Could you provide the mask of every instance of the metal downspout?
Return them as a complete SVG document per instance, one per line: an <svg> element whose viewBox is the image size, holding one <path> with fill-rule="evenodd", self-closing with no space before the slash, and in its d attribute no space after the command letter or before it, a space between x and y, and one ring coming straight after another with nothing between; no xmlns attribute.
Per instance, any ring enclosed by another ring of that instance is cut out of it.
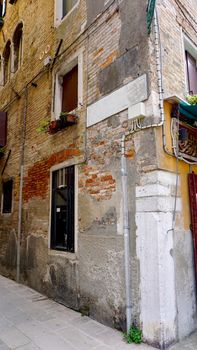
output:
<svg viewBox="0 0 197 350"><path fill-rule="evenodd" d="M18 222L18 226L17 245L17 263L16 280L18 284L20 281L20 267L21 247L21 239L22 219L22 214L23 194L23 189L24 169L24 152L25 148L26 128L27 111L28 101L28 89L26 85L25 92L25 101L24 108L23 121L22 140L21 148L20 167L20 182L19 201L19 207Z"/></svg>
<svg viewBox="0 0 197 350"><path fill-rule="evenodd" d="M125 276L125 281L126 303L126 324L127 332L128 334L131 324L131 292L130 269L130 230L129 223L128 200L128 183L127 176L128 178L127 169L127 163L125 155L125 135L123 135L121 142L121 175L123 199L123 223L124 245L124 254Z"/></svg>

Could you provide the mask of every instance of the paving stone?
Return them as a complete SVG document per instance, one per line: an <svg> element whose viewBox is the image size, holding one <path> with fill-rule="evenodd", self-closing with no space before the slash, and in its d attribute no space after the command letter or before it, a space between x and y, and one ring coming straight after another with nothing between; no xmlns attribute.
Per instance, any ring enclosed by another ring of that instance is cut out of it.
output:
<svg viewBox="0 0 197 350"><path fill-rule="evenodd" d="M40 350L40 348L36 345L32 343L29 343L29 344L19 347L15 348L18 350Z"/></svg>
<svg viewBox="0 0 197 350"><path fill-rule="evenodd" d="M87 335L83 333L79 330L75 328L71 327L67 327L69 328L65 328L57 332L58 334L66 340L70 342L76 349L81 350L86 350L96 346L96 345L100 345L98 340L94 338Z"/></svg>
<svg viewBox="0 0 197 350"><path fill-rule="evenodd" d="M1 339L7 346L11 348L15 348L29 343L30 341L30 339L25 336L22 332L15 328L10 328L10 329L6 331L2 334L1 335Z"/></svg>
<svg viewBox="0 0 197 350"><path fill-rule="evenodd" d="M36 338L35 340L36 346L37 344L39 348L45 350L57 350L55 349L62 350L76 350L76 348L69 343L70 342L65 341L59 337L55 335L49 334L51 335L48 335ZM86 350L88 349L87 347Z"/></svg>
<svg viewBox="0 0 197 350"><path fill-rule="evenodd" d="M123 343L122 333L105 326L85 316L83 318L80 313L69 309L49 299L25 286L19 285L0 276L0 350L7 350L11 349L22 350L153 350L155 349L144 344L139 345ZM169 350L197 350L197 331L187 339L180 343L172 346Z"/></svg>
<svg viewBox="0 0 197 350"><path fill-rule="evenodd" d="M0 350L9 350L11 348L9 347L5 344L1 344L0 346Z"/></svg>

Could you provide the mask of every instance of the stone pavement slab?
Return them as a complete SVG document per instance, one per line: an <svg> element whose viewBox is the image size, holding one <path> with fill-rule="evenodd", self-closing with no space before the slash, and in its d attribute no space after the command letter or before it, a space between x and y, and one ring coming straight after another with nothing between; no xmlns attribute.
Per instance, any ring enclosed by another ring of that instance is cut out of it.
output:
<svg viewBox="0 0 197 350"><path fill-rule="evenodd" d="M197 332L195 332L188 337L179 343L176 344L169 348L171 349L168 350L197 350Z"/></svg>
<svg viewBox="0 0 197 350"><path fill-rule="evenodd" d="M121 333L103 325L95 321L61 305L49 299L37 292L23 285L18 284L11 280L0 276L0 350L7 350L11 349L24 350L151 350L152 348L144 344L138 345L133 344L129 345L123 342L123 338ZM172 350L179 350L178 348Z"/></svg>

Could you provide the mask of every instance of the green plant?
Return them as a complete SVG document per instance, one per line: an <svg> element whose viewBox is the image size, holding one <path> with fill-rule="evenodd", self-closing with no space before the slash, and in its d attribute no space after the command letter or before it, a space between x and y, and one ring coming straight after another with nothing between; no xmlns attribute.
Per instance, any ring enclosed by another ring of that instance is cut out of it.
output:
<svg viewBox="0 0 197 350"><path fill-rule="evenodd" d="M134 325L133 324L130 328L128 333L124 333L124 339L127 343L131 344L129 343L133 343L140 344L142 341L142 330L141 330L137 327Z"/></svg>
<svg viewBox="0 0 197 350"><path fill-rule="evenodd" d="M197 94L193 94L195 95L191 95L187 96L187 101L192 105L196 105L197 103Z"/></svg>
<svg viewBox="0 0 197 350"><path fill-rule="evenodd" d="M43 120L41 121L39 127L35 130L39 133L44 132L47 132L50 124L50 120Z"/></svg>
<svg viewBox="0 0 197 350"><path fill-rule="evenodd" d="M5 152L5 151L4 147L0 147L0 155L4 154Z"/></svg>

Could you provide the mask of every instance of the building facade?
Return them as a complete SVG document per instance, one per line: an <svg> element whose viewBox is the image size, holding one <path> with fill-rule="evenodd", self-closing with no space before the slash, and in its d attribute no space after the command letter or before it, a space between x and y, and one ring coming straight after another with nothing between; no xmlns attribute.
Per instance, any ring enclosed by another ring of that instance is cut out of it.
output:
<svg viewBox="0 0 197 350"><path fill-rule="evenodd" d="M129 285L129 296L131 321L143 330L144 341L161 348L166 347L192 332L197 327L195 277L195 256L196 203L195 190L197 167L195 108L185 104L186 95L197 94L197 53L196 30L197 7L196 0L175 0L155 1L103 0L36 0L28 2L24 0L1 1L0 42L0 139L1 203L0 226L0 270L2 274L14 278L65 304L105 324L124 330L126 326L125 291ZM125 220L128 216L129 232L129 283L125 279ZM147 28L147 14L152 21L149 34ZM126 162L127 169L122 169Z"/></svg>

